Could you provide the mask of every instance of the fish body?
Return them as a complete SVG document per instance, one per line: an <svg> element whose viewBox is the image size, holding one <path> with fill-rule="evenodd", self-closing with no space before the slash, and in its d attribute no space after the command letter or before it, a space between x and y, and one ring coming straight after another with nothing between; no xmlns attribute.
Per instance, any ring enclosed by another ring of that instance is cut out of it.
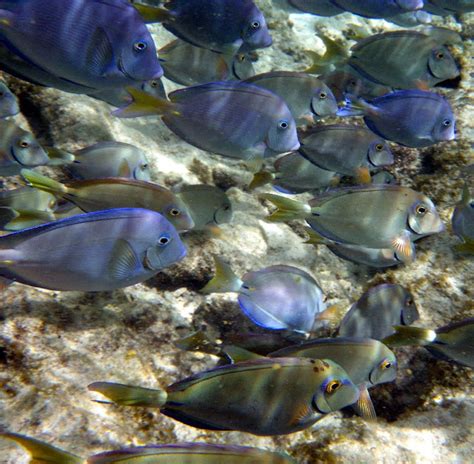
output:
<svg viewBox="0 0 474 464"><path fill-rule="evenodd" d="M217 226L232 221L233 213L232 205L226 193L217 187L205 185L187 185L181 187L175 192L177 197L183 201L189 212L194 223L194 229L202 229L208 226Z"/></svg>
<svg viewBox="0 0 474 464"><path fill-rule="evenodd" d="M21 128L14 122L10 120L0 120L0 175L5 176L10 176L18 174L23 167L34 167L48 164L49 157L31 133Z"/></svg>
<svg viewBox="0 0 474 464"><path fill-rule="evenodd" d="M244 82L264 88L278 95L285 101L293 116L297 120L307 116L315 118L321 118L326 116L335 115L338 109L336 100L329 87L322 81L311 74L285 71L276 71L257 75L245 80Z"/></svg>
<svg viewBox="0 0 474 464"><path fill-rule="evenodd" d="M452 227L455 234L464 241L474 241L474 199L470 192L469 184L466 184L463 191L462 199L457 205L453 213L452 220Z"/></svg>
<svg viewBox="0 0 474 464"><path fill-rule="evenodd" d="M259 435L276 435L292 433L309 427L325 414L342 408L357 401L359 392L342 368L332 361L294 358L264 358L251 361L228 365L203 372L171 385L164 391L143 389L101 382L90 385L90 390L99 392L119 404L134 405L146 405L160 407L161 413L192 426L212 430L236 430Z"/></svg>
<svg viewBox="0 0 474 464"><path fill-rule="evenodd" d="M165 77L181 85L190 86L212 82L247 78L255 74L252 63L248 55L244 54L239 54L230 58L222 54L203 48L197 47L187 42L177 39L164 47L159 51L161 62L165 73Z"/></svg>
<svg viewBox="0 0 474 464"><path fill-rule="evenodd" d="M143 282L154 275L160 270L178 261L184 257L186 250L173 226L160 214L152 211L140 209L114 209L80 215L42 225L0 237L0 275L5 278L32 286L54 290L71 291L109 291Z"/></svg>
<svg viewBox="0 0 474 464"><path fill-rule="evenodd" d="M389 21L400 26L405 27L417 27L415 26L430 24L432 21L432 15L426 11L422 10L418 10L399 14L395 16L390 16Z"/></svg>
<svg viewBox="0 0 474 464"><path fill-rule="evenodd" d="M377 83L399 89L413 89L422 84L429 87L433 87L440 82L459 76L459 70L454 59L448 49L434 36L427 35L419 32L406 30L377 34L362 40L353 47L351 56L348 61L349 65L367 78Z"/></svg>
<svg viewBox="0 0 474 464"><path fill-rule="evenodd" d="M53 194L58 197L68 201L79 207L85 212L99 211L112 208L144 208L160 213L167 219L179 230L185 230L193 228L193 221L184 203L170 190L157 184L139 180L123 178L110 178L72 181L62 184L32 171L23 170L22 174L29 184L34 187Z"/></svg>
<svg viewBox="0 0 474 464"><path fill-rule="evenodd" d="M383 138L411 148L421 148L445 141L451 141L455 139L455 119L449 102L442 96L432 92L417 90L402 90L393 92L374 99L369 103L360 100L356 104L363 113L365 121L369 129ZM345 115L344 109L338 114Z"/></svg>
<svg viewBox="0 0 474 464"><path fill-rule="evenodd" d="M395 332L392 326L399 325L410 325L420 317L412 294L402 286L397 284L382 284L371 288L361 296L359 300L353 305L342 321L339 330L339 335L343 337L354 337L371 338L377 340L382 340Z"/></svg>
<svg viewBox="0 0 474 464"><path fill-rule="evenodd" d="M364 17L375 18L387 18L409 11L414 11L423 8L423 0L332 0L332 3L342 9Z"/></svg>
<svg viewBox="0 0 474 464"><path fill-rule="evenodd" d="M330 0L320 0L316 1L312 0L289 0L289 3L294 7L304 12L309 13L320 16L324 16L328 17L337 15L345 12L345 10L337 6Z"/></svg>
<svg viewBox="0 0 474 464"><path fill-rule="evenodd" d="M6 118L12 116L14 116L20 112L18 101L16 97L10 90L6 84L0 81L0 119Z"/></svg>
<svg viewBox="0 0 474 464"><path fill-rule="evenodd" d="M379 167L390 165L394 162L390 148L385 140L364 127L344 125L328 125L316 127L308 136L303 138L299 152L306 159L320 168L346 175L357 177L362 169L372 170Z"/></svg>
<svg viewBox="0 0 474 464"><path fill-rule="evenodd" d="M434 14L446 15L449 14L468 13L474 11L474 4L473 0L426 0L427 5L425 7L429 12L434 7Z"/></svg>
<svg viewBox="0 0 474 464"><path fill-rule="evenodd" d="M372 248L336 243L328 243L327 248L338 257L355 263L364 265L375 268L384 268L396 266L403 262L399 259L398 259L395 251L389 248L382 249Z"/></svg>
<svg viewBox="0 0 474 464"><path fill-rule="evenodd" d="M160 78L164 74L157 57L154 42L144 22L134 7L124 0L75 0L71 3L60 0L25 0L20 2L0 1L1 31L6 45L26 59L54 76L85 86L96 89L129 85L134 82ZM65 40L65 27L68 32Z"/></svg>
<svg viewBox="0 0 474 464"><path fill-rule="evenodd" d="M100 142L75 152L73 156L73 162L66 166L67 171L74 177L80 179L93 179L111 177L123 177L145 181L150 181L150 173L148 161L145 153L139 148L129 144L113 141L115 142Z"/></svg>

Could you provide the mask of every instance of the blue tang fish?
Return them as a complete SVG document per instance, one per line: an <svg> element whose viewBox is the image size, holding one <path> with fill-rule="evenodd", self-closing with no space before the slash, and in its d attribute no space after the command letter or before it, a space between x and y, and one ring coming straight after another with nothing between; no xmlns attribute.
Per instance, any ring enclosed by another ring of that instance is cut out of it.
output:
<svg viewBox="0 0 474 464"><path fill-rule="evenodd" d="M153 276L160 270L182 259L186 255L186 250L175 228L160 214L146 209L112 209L103 211L79 215L27 229L0 238L0 276L6 279L42 288L66 291L109 291L143 282Z"/></svg>
<svg viewBox="0 0 474 464"><path fill-rule="evenodd" d="M300 146L297 134L295 121L287 105L280 97L265 89L252 85L239 82L216 82L173 91L169 95L170 101L153 97L146 93L130 88L129 90L134 99L134 103L113 113L120 117L133 117L159 114L168 128L185 141L203 150L233 158L248 160L297 150Z"/></svg>
<svg viewBox="0 0 474 464"><path fill-rule="evenodd" d="M264 16L252 0L172 0L166 2L165 8L160 8L137 4L135 6L147 22L162 22L165 28L181 39L199 47L230 55L255 49L269 47L272 43L272 39L269 33Z"/></svg>
<svg viewBox="0 0 474 464"><path fill-rule="evenodd" d="M125 0L73 0L66 2L62 0L27 0L17 1L5 0L0 2L0 30L7 46L24 58L57 77L96 89L126 85L130 85L135 81L142 81L159 78L164 74L159 63L154 42L144 22L134 7Z"/></svg>
<svg viewBox="0 0 474 464"><path fill-rule="evenodd" d="M423 7L423 0L332 0L332 3L342 9L364 17L375 18L385 18L397 15L404 12L418 10Z"/></svg>
<svg viewBox="0 0 474 464"><path fill-rule="evenodd" d="M360 110L364 116L364 120L369 128L384 139L396 142L407 147L420 148L430 146L443 141L451 141L455 139L455 119L449 102L441 95L431 92L419 90L402 90L395 91L367 102L360 99L348 99L349 108L344 108L337 113L341 116L359 114L353 110Z"/></svg>

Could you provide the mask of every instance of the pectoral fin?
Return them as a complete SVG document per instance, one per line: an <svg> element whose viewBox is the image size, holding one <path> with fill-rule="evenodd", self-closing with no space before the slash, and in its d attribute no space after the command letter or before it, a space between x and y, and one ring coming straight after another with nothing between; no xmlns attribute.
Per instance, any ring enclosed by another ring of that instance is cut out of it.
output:
<svg viewBox="0 0 474 464"><path fill-rule="evenodd" d="M369 169L366 167L360 167L355 170L354 176L358 184L370 184L371 182L371 175Z"/></svg>
<svg viewBox="0 0 474 464"><path fill-rule="evenodd" d="M358 415L367 420L373 421L376 420L376 413L369 393L365 385L360 387L360 393L358 401L352 406Z"/></svg>
<svg viewBox="0 0 474 464"><path fill-rule="evenodd" d="M118 171L119 178L120 177L130 178L132 177L132 173L130 167L130 166L127 160L123 160L120 165Z"/></svg>
<svg viewBox="0 0 474 464"><path fill-rule="evenodd" d="M126 280L137 273L142 267L142 266L130 243L123 239L119 239L115 244L109 264L109 275L115 280L121 281Z"/></svg>
<svg viewBox="0 0 474 464"><path fill-rule="evenodd" d="M410 263L414 261L415 257L415 248L413 242L412 242L408 233L404 232L399 236L395 238L392 242L392 248L396 254L397 258L401 260L402 262L406 263Z"/></svg>

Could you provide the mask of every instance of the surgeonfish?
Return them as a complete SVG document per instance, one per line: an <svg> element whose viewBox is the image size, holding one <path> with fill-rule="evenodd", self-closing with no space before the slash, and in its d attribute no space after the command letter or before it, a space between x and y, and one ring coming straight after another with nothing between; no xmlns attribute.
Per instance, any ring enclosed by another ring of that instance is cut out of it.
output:
<svg viewBox="0 0 474 464"><path fill-rule="evenodd" d="M339 336L346 337L360 337L381 340L394 333L393 325L410 325L420 317L412 294L399 284L381 284L371 288L362 295L357 302L353 304L341 322L339 330Z"/></svg>
<svg viewBox="0 0 474 464"><path fill-rule="evenodd" d="M85 212L99 211L111 208L144 208L160 213L179 230L187 230L192 228L194 224L186 206L172 191L155 183L125 178L108 178L70 181L63 184L33 171L22 170L21 174L30 186L47 192L72 203Z"/></svg>
<svg viewBox="0 0 474 464"><path fill-rule="evenodd" d="M466 252L474 255L474 199L471 194L469 185L467 182L464 187L461 201L457 204L452 216L452 227L456 236L463 240L463 243L456 246L456 249L461 252Z"/></svg>
<svg viewBox="0 0 474 464"><path fill-rule="evenodd" d="M306 272L296 267L285 265L275 265L247 273L240 280L234 273L230 267L221 258L215 257L215 275L201 291L207 293L237 292L239 305L244 314L256 324L265 328L275 330L288 330L297 332L308 333L326 317L322 290L313 277Z"/></svg>
<svg viewBox="0 0 474 464"><path fill-rule="evenodd" d="M367 102L361 99L348 97L348 107L339 110L338 114L342 116L363 114L365 122L369 129L383 138L411 148L424 148L445 141L451 141L455 139L455 118L449 102L442 96L436 93L418 90L402 90L395 91Z"/></svg>
<svg viewBox="0 0 474 464"><path fill-rule="evenodd" d="M11 176L19 174L22 168L27 167L34 167L48 164L49 158L47 154L35 138L33 134L21 128L13 120L0 120L0 176Z"/></svg>
<svg viewBox="0 0 474 464"><path fill-rule="evenodd" d="M418 11L413 11L402 13L398 15L389 17L387 20L393 23L403 27L417 27L415 26L430 24L432 21L432 15L426 11L422 10L416 10Z"/></svg>
<svg viewBox="0 0 474 464"><path fill-rule="evenodd" d="M257 49L269 47L272 43L272 39L269 33L265 19L261 11L257 7L252 0L235 0L231 2L224 0L195 0L191 2L187 0L174 0L165 4L165 8L136 4L134 5L142 15L147 22L161 22L164 27L179 38L196 46L208 49L213 51L230 55Z"/></svg>
<svg viewBox="0 0 474 464"><path fill-rule="evenodd" d="M310 13L315 15L324 16L328 17L337 15L345 12L345 10L337 6L330 0L289 0L289 3L294 7L306 13Z"/></svg>
<svg viewBox="0 0 474 464"><path fill-rule="evenodd" d="M67 464L112 464L116 463L127 464L249 464L295 464L294 460L286 454L261 449L242 446L201 443L188 443L140 446L95 454L85 459L31 437L14 433L0 433L0 438L10 440L23 447L30 455L32 463Z"/></svg>
<svg viewBox="0 0 474 464"><path fill-rule="evenodd" d="M361 16L371 18L388 18L409 11L415 11L421 9L423 6L423 0L332 0L332 3L342 9Z"/></svg>
<svg viewBox="0 0 474 464"><path fill-rule="evenodd" d="M246 160L255 159L293 151L299 148L295 121L285 102L279 97L271 92L256 86L239 82L218 82L181 89L168 94L170 101L154 98L143 92L130 88L129 90L134 99L132 104L113 113L120 117L134 117L146 115L162 115L162 119L169 129L186 142L203 150L229 157Z"/></svg>
<svg viewBox="0 0 474 464"><path fill-rule="evenodd" d="M186 255L186 250L176 230L167 219L160 214L153 211L142 209L109 209L109 210L79 215L26 229L0 237L0 276L5 279L41 288L65 291L108 291L133 285L149 279L162 269L182 259Z"/></svg>
<svg viewBox="0 0 474 464"><path fill-rule="evenodd" d="M464 366L474 368L474 318L470 318L444 326L435 330L416 327L400 326L395 327L396 333L386 338L383 342L391 346L420 345L427 349L431 354L438 358L449 361L453 361Z"/></svg>
<svg viewBox="0 0 474 464"><path fill-rule="evenodd" d="M142 18L131 4L122 0L75 0L68 2L61 0L26 0L19 2L4 0L0 2L0 29L4 43L26 59L55 76L65 80L95 89L101 89L129 85L135 82L160 78L164 73L159 63L154 42ZM75 24L67 31L67 40L64 39L64 24Z"/></svg>
<svg viewBox="0 0 474 464"><path fill-rule="evenodd" d="M468 13L474 11L474 4L473 0L425 0L425 9L435 14L442 15L457 14Z"/></svg>
<svg viewBox="0 0 474 464"><path fill-rule="evenodd" d="M338 243L381 249L382 248L391 248L403 262L410 262L414 259L415 253L413 241L424 236L435 234L444 231L444 226L432 201L423 194L402 186L382 184L372 184L367 186L345 187L331 190L316 197L307 204L281 196L270 194L259 195L263 199L268 200L279 208L267 219L276 222L286 221L299 218L306 219L307 223L322 237Z"/></svg>
<svg viewBox="0 0 474 464"><path fill-rule="evenodd" d="M294 358L265 358L219 367L197 374L171 385L164 391L105 382L97 382L88 386L89 390L100 393L119 405L158 407L161 413L192 426L212 430L235 430L260 435L275 435L288 434L308 428L325 414L342 408L356 402L359 396L359 391L342 368L330 360Z"/></svg>
<svg viewBox="0 0 474 464"><path fill-rule="evenodd" d="M8 117L17 115L20 111L18 100L16 96L15 96L4 82L0 82L0 119L6 118Z"/></svg>

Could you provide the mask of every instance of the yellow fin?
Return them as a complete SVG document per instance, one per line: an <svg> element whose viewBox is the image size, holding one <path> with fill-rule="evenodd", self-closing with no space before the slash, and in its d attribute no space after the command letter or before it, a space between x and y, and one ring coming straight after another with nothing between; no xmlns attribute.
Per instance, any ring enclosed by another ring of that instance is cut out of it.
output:
<svg viewBox="0 0 474 464"><path fill-rule="evenodd" d="M374 421L376 420L376 413L369 393L365 385L359 387L360 394L358 401L352 406L358 415L367 420Z"/></svg>
<svg viewBox="0 0 474 464"><path fill-rule="evenodd" d="M68 193L68 188L63 184L40 174L34 171L26 169L22 169L21 174L28 184L30 186L54 195L62 196L64 194Z"/></svg>
<svg viewBox="0 0 474 464"><path fill-rule="evenodd" d="M215 273L213 278L201 290L202 293L214 293L237 292L241 289L242 282L235 274L232 270L231 267L218 256L214 256L215 268Z"/></svg>
<svg viewBox="0 0 474 464"><path fill-rule="evenodd" d="M132 174L129 163L127 160L123 160L120 165L118 171L119 178L120 177L130 178Z"/></svg>
<svg viewBox="0 0 474 464"><path fill-rule="evenodd" d="M27 450L31 456L30 464L83 464L85 459L67 452L41 441L23 435L12 433L0 433L0 438L7 439L13 441Z"/></svg>
<svg viewBox="0 0 474 464"><path fill-rule="evenodd" d="M342 319L346 312L345 306L341 304L335 304L328 307L323 311L317 315L317 319L330 322L333 325L339 325Z"/></svg>
<svg viewBox="0 0 474 464"><path fill-rule="evenodd" d="M206 335L204 331L200 330L193 333L174 342L174 345L178 348L184 351L197 352L202 352L212 354L218 354L220 351L216 346L214 342Z"/></svg>
<svg viewBox="0 0 474 464"><path fill-rule="evenodd" d="M275 177L273 173L271 173L268 171L263 170L261 171L256 173L253 178L248 188L251 190L260 187L269 183L273 181Z"/></svg>
<svg viewBox="0 0 474 464"><path fill-rule="evenodd" d="M170 115L179 116L180 114L175 103L174 103L162 98L156 97L148 93L133 87L126 87L127 91L134 100L127 106L114 111L112 114L118 117L125 118L129 118L141 116L158 115Z"/></svg>
<svg viewBox="0 0 474 464"><path fill-rule="evenodd" d="M394 326L395 333L382 340L383 343L391 347L402 346L421 346L426 345L434 341L437 335L434 330L409 326Z"/></svg>
<svg viewBox="0 0 474 464"><path fill-rule="evenodd" d="M4 225L4 230L9 231L18 231L27 228L39 225L48 222L53 222L56 218L52 212L35 210L12 210L17 214L14 218Z"/></svg>
<svg viewBox="0 0 474 464"><path fill-rule="evenodd" d="M415 255L415 250L414 245L407 234L403 234L395 238L392 242L392 248L396 253L398 258L405 263L409 263L413 262Z"/></svg>
<svg viewBox="0 0 474 464"><path fill-rule="evenodd" d="M174 19L173 15L169 11L164 8L151 6L152 5L148 5L137 3L133 3L134 8L139 12L145 22L149 23L162 22L168 22Z"/></svg>
<svg viewBox="0 0 474 464"><path fill-rule="evenodd" d="M323 74L328 71L330 67L330 63L326 63L323 56L316 53L316 52L309 50L305 50L304 52L312 62L311 66L304 70L304 72L310 74L319 75Z"/></svg>
<svg viewBox="0 0 474 464"><path fill-rule="evenodd" d="M135 406L162 407L166 402L167 398L167 394L164 390L158 389L150 389L141 387L105 382L96 382L89 385L87 389L100 393L116 404L127 406Z"/></svg>
<svg viewBox="0 0 474 464"><path fill-rule="evenodd" d="M55 165L53 166L68 164L74 161L75 157L74 155L70 153L60 149L53 147L48 147L47 150L48 157L51 158L47 165Z"/></svg>
<svg viewBox="0 0 474 464"><path fill-rule="evenodd" d="M263 194L259 195L259 199L267 200L276 206L278 209L265 219L271 222L283 222L295 219L303 219L312 215L310 206L302 202L284 197L280 195L270 194Z"/></svg>
<svg viewBox="0 0 474 464"><path fill-rule="evenodd" d="M222 352L227 356L232 363L236 363L246 361L257 359L261 359L264 357L243 348L233 345L228 345L222 348Z"/></svg>
<svg viewBox="0 0 474 464"><path fill-rule="evenodd" d="M322 245L326 245L332 243L330 241L323 237L311 228L306 226L305 226L304 230L309 235L308 239L303 243L308 244L310 244L315 246Z"/></svg>
<svg viewBox="0 0 474 464"><path fill-rule="evenodd" d="M366 167L360 167L355 170L355 178L357 183L360 184L370 184L371 182L371 175L369 169Z"/></svg>
<svg viewBox="0 0 474 464"><path fill-rule="evenodd" d="M454 247L454 249L458 252L462 254L470 254L470 255L474 254L474 240L470 239L465 239L465 243L459 244Z"/></svg>

